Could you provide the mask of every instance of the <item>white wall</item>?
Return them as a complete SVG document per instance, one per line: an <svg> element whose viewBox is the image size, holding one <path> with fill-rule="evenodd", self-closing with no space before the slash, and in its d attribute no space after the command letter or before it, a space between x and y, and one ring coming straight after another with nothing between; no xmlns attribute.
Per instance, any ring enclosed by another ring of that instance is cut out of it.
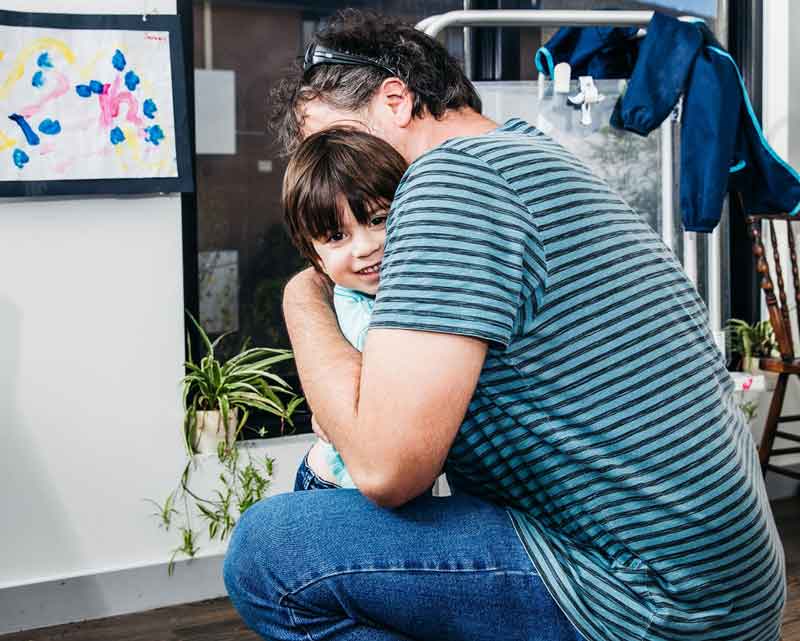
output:
<svg viewBox="0 0 800 641"><path fill-rule="evenodd" d="M790 3L788 24L790 33L789 38L789 103L790 107L789 120L789 145L788 160L793 167L800 169L800 3L796 2Z"/></svg>
<svg viewBox="0 0 800 641"><path fill-rule="evenodd" d="M0 511L0 632L135 610L142 602L131 596L104 593L102 581L79 598L60 600L52 591L27 588L22 605L20 586L50 585L68 577L102 576L113 571L157 566L159 581L167 581L163 568L175 546L175 536L158 531L145 498L163 499L175 485L183 464L179 384L183 357L183 311L180 196L173 195L145 197L109 198L7 199L0 202ZM78 13L141 13L144 0L3 0L3 10ZM290 489L295 467L309 438L294 438L266 444L267 452L277 459L276 492ZM175 0L149 0L147 6L162 13L175 13ZM159 602L147 601L148 608L181 599L175 593ZM203 554L221 554L223 546L204 546ZM219 580L209 590L221 593Z"/></svg>

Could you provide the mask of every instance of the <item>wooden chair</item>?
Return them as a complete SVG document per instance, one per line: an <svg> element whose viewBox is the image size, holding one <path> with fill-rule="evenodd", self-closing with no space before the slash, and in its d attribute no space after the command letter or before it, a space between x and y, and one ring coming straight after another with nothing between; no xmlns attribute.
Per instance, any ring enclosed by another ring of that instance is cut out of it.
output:
<svg viewBox="0 0 800 641"><path fill-rule="evenodd" d="M793 375L800 375L800 359L795 357L789 310L776 230L776 223L784 222L786 228L797 318L800 324L800 281L795 240L791 223L800 218L786 214L748 215L746 220L753 243L753 250L757 261L756 268L761 277L760 286L764 292L770 321L778 346L780 358L760 358L760 369L779 374L758 450L763 475L769 471L800 480L800 472L785 465L776 465L770 461L775 457L800 453L800 447L774 447L776 437L800 444L800 436L778 429L783 423L800 422L800 415L781 415L789 379ZM772 255L775 280L773 276L762 239L762 221L766 221L773 251ZM777 297L774 288L776 281L778 286Z"/></svg>

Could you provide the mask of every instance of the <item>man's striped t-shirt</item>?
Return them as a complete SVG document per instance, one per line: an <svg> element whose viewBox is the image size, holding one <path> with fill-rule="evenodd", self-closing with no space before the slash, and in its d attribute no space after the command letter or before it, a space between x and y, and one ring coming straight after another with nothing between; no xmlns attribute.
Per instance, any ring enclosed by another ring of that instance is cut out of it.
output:
<svg viewBox="0 0 800 641"><path fill-rule="evenodd" d="M783 554L764 488L752 437L732 394L732 382L710 334L705 307L673 255L637 213L574 156L527 123L516 119L483 136L451 139L413 162L402 180L389 219L381 283L370 328L403 328L481 337L490 346L474 396L444 467L452 486L507 506L516 531L551 594L587 641L688 640L768 641L778 639L786 586Z"/></svg>

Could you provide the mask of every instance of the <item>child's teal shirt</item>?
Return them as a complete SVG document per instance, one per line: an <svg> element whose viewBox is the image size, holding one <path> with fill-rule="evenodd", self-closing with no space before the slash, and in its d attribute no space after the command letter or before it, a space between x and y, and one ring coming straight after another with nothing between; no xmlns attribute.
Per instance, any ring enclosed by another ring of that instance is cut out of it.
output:
<svg viewBox="0 0 800 641"><path fill-rule="evenodd" d="M363 351L364 344L372 313L375 299L359 291L336 285L334 289L334 306L338 323L343 334L350 343L359 351ZM335 478L335 482L345 488L356 488L341 457L332 444L323 443L329 468Z"/></svg>

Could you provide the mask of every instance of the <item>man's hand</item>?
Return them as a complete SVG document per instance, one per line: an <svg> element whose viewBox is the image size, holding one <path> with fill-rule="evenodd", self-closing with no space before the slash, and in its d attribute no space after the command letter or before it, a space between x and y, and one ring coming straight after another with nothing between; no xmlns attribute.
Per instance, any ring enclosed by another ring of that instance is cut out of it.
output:
<svg viewBox="0 0 800 641"><path fill-rule="evenodd" d="M297 304L301 306L312 301L325 302L332 307L333 291L333 285L328 277L313 268L309 267L292 277L285 287L283 299L285 313L287 313L287 305Z"/></svg>

